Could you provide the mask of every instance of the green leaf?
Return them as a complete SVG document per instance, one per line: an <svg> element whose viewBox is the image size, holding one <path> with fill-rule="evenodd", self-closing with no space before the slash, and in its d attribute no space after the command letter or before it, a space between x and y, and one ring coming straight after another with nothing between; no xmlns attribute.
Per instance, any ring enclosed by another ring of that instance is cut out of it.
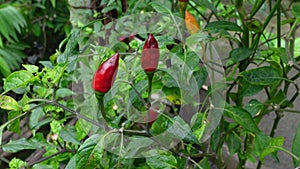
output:
<svg viewBox="0 0 300 169"><path fill-rule="evenodd" d="M79 34L80 30L74 30L74 32L66 39L68 40L66 45L65 47L65 51L63 53L58 56L57 61L60 64L65 63L76 60L79 53L79 48L78 39L77 41Z"/></svg>
<svg viewBox="0 0 300 169"><path fill-rule="evenodd" d="M262 23L259 19L253 18L251 19L250 19L246 21L245 20L245 24L249 31L252 31L256 33L259 33L263 31L263 25Z"/></svg>
<svg viewBox="0 0 300 169"><path fill-rule="evenodd" d="M59 135L65 142L70 142L78 145L82 144L78 141L77 136L76 130L74 126L67 126L63 128L62 128Z"/></svg>
<svg viewBox="0 0 300 169"><path fill-rule="evenodd" d="M201 142L202 137L206 128L206 124L205 123L201 126L200 127L200 128L194 130L193 133L197 139L199 143L200 142Z"/></svg>
<svg viewBox="0 0 300 169"><path fill-rule="evenodd" d="M299 18L300 16L300 3L293 3L292 12L293 15L297 18Z"/></svg>
<svg viewBox="0 0 300 169"><path fill-rule="evenodd" d="M16 133L21 134L20 123L20 119L18 118L19 119L15 120L8 125L8 130ZM8 115L8 120L10 120L16 117L21 114L21 111L10 111Z"/></svg>
<svg viewBox="0 0 300 169"><path fill-rule="evenodd" d="M220 127L217 127L213 132L210 139L210 145L212 149L212 150L216 152L219 145L219 144L223 145L224 141L225 140L220 138L222 138L221 135L221 131Z"/></svg>
<svg viewBox="0 0 300 169"><path fill-rule="evenodd" d="M275 54L277 56L280 58L278 62L280 65L280 61L281 61L285 64L288 64L289 58L286 52L286 49L282 47L280 48L274 48Z"/></svg>
<svg viewBox="0 0 300 169"><path fill-rule="evenodd" d="M9 42L13 42L18 40L17 33L21 33L21 29L26 27L26 21L25 19L19 11L14 7L6 4L2 4L1 6L0 4L0 36L2 36L6 38Z"/></svg>
<svg viewBox="0 0 300 169"><path fill-rule="evenodd" d="M50 124L51 131L55 134L59 134L59 133L63 127L62 124L62 122L55 120L53 120Z"/></svg>
<svg viewBox="0 0 300 169"><path fill-rule="evenodd" d="M89 132L91 127L91 123L84 121L86 120L80 119L79 119L76 124L75 126L77 131L77 136L78 140L82 140L84 138L90 133L87 132Z"/></svg>
<svg viewBox="0 0 300 169"><path fill-rule="evenodd" d="M26 64L21 65L28 71L31 73L37 73L39 68L38 66Z"/></svg>
<svg viewBox="0 0 300 169"><path fill-rule="evenodd" d="M270 137L263 133L259 133L261 134L257 134L255 137L254 145L254 149L257 155L259 155L264 149L268 144L268 143L271 139Z"/></svg>
<svg viewBox="0 0 300 169"><path fill-rule="evenodd" d="M204 30L209 31L216 32L227 31L231 31L242 32L242 29L236 24L232 22L226 21L213 21L215 22L211 22L207 24Z"/></svg>
<svg viewBox="0 0 300 169"><path fill-rule="evenodd" d="M73 91L67 88L61 88L57 90L56 93L56 97L58 98L62 98L66 97L71 96L76 93L73 92Z"/></svg>
<svg viewBox="0 0 300 169"><path fill-rule="evenodd" d="M188 37L187 36L186 42L187 46L194 52L197 53L202 51L199 50L203 50L202 48L203 46L198 42L208 41L212 41L213 39L213 37L212 37L206 33L202 32L198 32L198 33L193 34ZM177 53L181 51L179 49L179 51Z"/></svg>
<svg viewBox="0 0 300 169"><path fill-rule="evenodd" d="M150 131L151 135L155 136L163 133L167 130L169 122L170 123L172 122L164 116L159 116L154 122L151 127Z"/></svg>
<svg viewBox="0 0 300 169"><path fill-rule="evenodd" d="M153 1L155 2L151 2L150 5L159 13L163 13L170 14L171 12L172 11L168 10L172 8L167 8L167 6L171 6L171 4L167 1L163 2L166 4L163 4L158 1Z"/></svg>
<svg viewBox="0 0 300 169"><path fill-rule="evenodd" d="M0 95L0 108L4 109L5 110L12 110L16 111L20 110L19 106L16 100L9 96L5 95Z"/></svg>
<svg viewBox="0 0 300 169"><path fill-rule="evenodd" d="M269 142L267 147L265 147L265 148L261 154L260 154L259 158L262 162L266 156L274 152L278 151L278 148L275 147L282 147L284 142L284 137L280 136L281 137L272 138Z"/></svg>
<svg viewBox="0 0 300 169"><path fill-rule="evenodd" d="M37 124L33 126L32 131L34 134L35 132L35 131L43 126L48 125L53 121L53 118L49 118L51 117L43 119L42 120L37 123Z"/></svg>
<svg viewBox="0 0 300 169"><path fill-rule="evenodd" d="M76 160L78 155L76 153L70 160L65 168L66 169L75 169L76 167Z"/></svg>
<svg viewBox="0 0 300 169"><path fill-rule="evenodd" d="M54 9L56 6L56 0L51 0L51 3Z"/></svg>
<svg viewBox="0 0 300 169"><path fill-rule="evenodd" d="M180 139L184 139L184 140L198 144L199 142L196 137L191 130L188 124L179 116L175 116L173 119L172 123L174 123L169 127L168 127L167 131L173 135L174 135L175 138ZM201 139L201 138L202 137L198 138Z"/></svg>
<svg viewBox="0 0 300 169"><path fill-rule="evenodd" d="M24 87L32 80L33 76L30 72L24 70L20 70L12 73L6 78L4 82L4 86L3 87L6 92L12 90L22 87Z"/></svg>
<svg viewBox="0 0 300 169"><path fill-rule="evenodd" d="M40 164L36 164L32 166L32 169L53 169L53 166L51 165L44 164L38 163Z"/></svg>
<svg viewBox="0 0 300 169"><path fill-rule="evenodd" d="M264 59L262 61L258 61L258 63L260 63L266 60L268 62L271 64L275 64L273 62L277 63L279 68L280 66L281 68L281 62L283 62L285 67L286 64L288 64L289 58L287 54L286 53L286 49L282 47L281 48L277 48L277 47L275 48L269 48L265 50L262 50L256 57Z"/></svg>
<svg viewBox="0 0 300 169"><path fill-rule="evenodd" d="M134 39L133 40L129 42L129 44L130 48L134 49L138 49L139 45L140 45L138 40Z"/></svg>
<svg viewBox="0 0 300 169"><path fill-rule="evenodd" d="M31 29L35 36L39 37L41 35L42 31L41 26L39 22L36 23L31 25L30 24Z"/></svg>
<svg viewBox="0 0 300 169"><path fill-rule="evenodd" d="M236 107L232 107L224 110L229 113L232 117L236 123L240 124L245 130L255 133L259 133L260 131L258 127L254 121L250 113L247 111L241 108Z"/></svg>
<svg viewBox="0 0 300 169"><path fill-rule="evenodd" d="M249 101L245 107L245 108L252 116L253 118L256 114L257 116L264 107L263 103L262 103L255 99L253 99Z"/></svg>
<svg viewBox="0 0 300 169"><path fill-rule="evenodd" d="M170 153L160 150L151 150L145 153L146 159L147 164L152 168L159 169L176 169L177 163L177 161L175 157Z"/></svg>
<svg viewBox="0 0 300 169"><path fill-rule="evenodd" d="M215 12L217 12L217 10L213 3L207 0L193 0L194 4L195 3L200 7L206 8L211 10Z"/></svg>
<svg viewBox="0 0 300 169"><path fill-rule="evenodd" d="M181 105L184 101L181 96L180 89L181 88L175 87L170 88L166 87L165 88L164 86L162 90L165 96L171 103L180 105L180 103Z"/></svg>
<svg viewBox="0 0 300 169"><path fill-rule="evenodd" d="M193 75L197 83L198 87L198 89L201 89L203 85L206 81L208 76L208 72L207 72L206 68L202 67L198 67L198 69L193 72Z"/></svg>
<svg viewBox="0 0 300 169"><path fill-rule="evenodd" d="M261 67L249 70L250 71L245 71L240 73L241 78L242 77L251 84L254 85L269 85L280 82L282 79L281 75L280 75L279 71L271 67L265 66L266 67Z"/></svg>
<svg viewBox="0 0 300 169"><path fill-rule="evenodd" d="M229 55L230 59L235 63L237 63L246 59L251 56L252 52L252 50L248 48L244 47L240 47L242 48L237 48L232 50Z"/></svg>
<svg viewBox="0 0 300 169"><path fill-rule="evenodd" d="M189 52L185 55L181 52L183 51L180 51L175 54L178 56L179 60L180 59L185 62L182 62L186 64L183 66L187 66L188 69L193 70L196 68L200 67L199 66L200 59L198 55L194 52Z"/></svg>
<svg viewBox="0 0 300 169"><path fill-rule="evenodd" d="M120 52L120 53L125 52L129 50L129 46L124 42L118 42L120 43L116 43L112 48L112 50Z"/></svg>
<svg viewBox="0 0 300 169"><path fill-rule="evenodd" d="M292 107L293 107L293 103L290 102L285 93L281 90L279 90L276 94L270 101L274 103L275 104L279 104L281 108Z"/></svg>
<svg viewBox="0 0 300 169"><path fill-rule="evenodd" d="M139 137L131 136L128 141L129 141L128 145L126 146L124 151L126 152L126 156L129 157L135 157L140 153L149 150L148 148L154 143L156 142L147 137Z"/></svg>
<svg viewBox="0 0 300 169"><path fill-rule="evenodd" d="M138 96L138 95L134 89L132 88L130 88L129 93L129 97L130 101L135 108L141 111L146 111L146 109L142 101ZM134 85L137 90L137 91L142 92L146 91L147 89L147 80L140 80L138 83L134 84Z"/></svg>
<svg viewBox="0 0 300 169"><path fill-rule="evenodd" d="M204 117L203 119L204 113L197 113L195 114L194 114L191 120L190 125L192 126L191 129L194 130L198 129L202 124L203 126Z"/></svg>
<svg viewBox="0 0 300 169"><path fill-rule="evenodd" d="M204 157L199 163L200 166L204 169L210 169L210 165L211 167L208 157Z"/></svg>
<svg viewBox="0 0 300 169"><path fill-rule="evenodd" d="M240 98L246 96L252 96L256 94L265 88L263 87L265 86L259 85L255 85L251 84L247 81L244 79L242 79L241 83L243 84L242 87L241 95L239 96Z"/></svg>
<svg viewBox="0 0 300 169"><path fill-rule="evenodd" d="M49 68L53 69L53 64L49 61L40 61L38 62L46 68Z"/></svg>
<svg viewBox="0 0 300 169"><path fill-rule="evenodd" d="M160 50L161 49L167 47L169 45L175 45L177 44L173 41L173 37L168 36L170 35L165 34L165 35L156 36L155 39L156 37L157 42L159 42L158 46ZM135 47L137 48L140 46ZM137 44L140 45L142 44ZM140 47L142 47L141 45Z"/></svg>
<svg viewBox="0 0 300 169"><path fill-rule="evenodd" d="M173 88L177 87L175 88L179 87L179 85L177 81L175 81L177 80L173 78L175 77L173 77L169 74L165 74L162 78L162 82L165 87L169 88Z"/></svg>
<svg viewBox="0 0 300 169"><path fill-rule="evenodd" d="M59 81L63 75L65 71L66 67L67 66L60 65L56 65L53 69L49 68L44 68L45 73L46 72L42 77L42 81L47 87L47 85L51 87L54 85L56 85Z"/></svg>
<svg viewBox="0 0 300 169"><path fill-rule="evenodd" d="M39 123L39 120L44 116L44 112L42 107L37 107L39 108L34 109L31 114L30 116L29 123L30 129L34 130L38 129L36 128ZM32 107L32 106L36 106L34 103L33 105L29 105Z"/></svg>
<svg viewBox="0 0 300 169"><path fill-rule="evenodd" d="M228 136L227 141L226 139L226 143L227 143L230 154L230 155L234 155L233 154L240 151L241 147L241 140L239 136L233 132L231 132Z"/></svg>
<svg viewBox="0 0 300 169"><path fill-rule="evenodd" d="M39 133L32 138L28 140L26 138L22 138L18 140L11 141L4 145L2 147L5 152L9 152L14 153L18 152L22 150L26 150L33 149L31 150L38 149L39 149L43 147L48 145L42 134L43 133Z"/></svg>
<svg viewBox="0 0 300 169"><path fill-rule="evenodd" d="M15 157L9 162L9 165L10 169L16 169L25 168L26 166L26 162L21 160L22 159L19 159Z"/></svg>
<svg viewBox="0 0 300 169"><path fill-rule="evenodd" d="M0 145L2 145L2 139L3 131L6 126L7 125L1 125L0 128Z"/></svg>
<svg viewBox="0 0 300 169"><path fill-rule="evenodd" d="M26 55L21 51L28 47L20 43L15 43L6 45L2 48L0 48L0 55L6 62L10 68L11 69L18 69L20 68L20 64L24 61L22 59L26 57Z"/></svg>
<svg viewBox="0 0 300 169"><path fill-rule="evenodd" d="M191 120L191 122L192 130L195 136L198 140L200 142L203 135L206 127L206 123L204 121L204 117L203 119L204 113L197 113L195 114L194 114Z"/></svg>
<svg viewBox="0 0 300 169"><path fill-rule="evenodd" d="M101 136L99 135L93 135L84 142L80 147L77 152L76 164L76 168L78 169L87 168L85 169L99 168L99 162L100 162L104 151L103 148L104 148L103 141L101 141Z"/></svg>
<svg viewBox="0 0 300 169"><path fill-rule="evenodd" d="M20 101L18 101L19 107L21 107L22 112L26 112L30 109L30 105L28 103L31 101L29 97L28 99L27 93L26 95L25 93Z"/></svg>
<svg viewBox="0 0 300 169"><path fill-rule="evenodd" d="M0 56L0 66L1 64L0 70L1 74L5 77L7 77L10 73L11 75L11 71L10 68L8 64L4 59L4 58Z"/></svg>
<svg viewBox="0 0 300 169"><path fill-rule="evenodd" d="M297 128L296 131L292 144L292 153L298 157L300 157L300 123L299 123ZM295 167L298 167L300 164L300 162L293 158L293 162Z"/></svg>

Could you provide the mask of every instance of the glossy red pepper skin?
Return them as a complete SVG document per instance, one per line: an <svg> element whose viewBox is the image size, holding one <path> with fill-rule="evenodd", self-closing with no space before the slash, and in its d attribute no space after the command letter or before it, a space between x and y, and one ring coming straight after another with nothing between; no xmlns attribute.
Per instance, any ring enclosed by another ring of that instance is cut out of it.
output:
<svg viewBox="0 0 300 169"><path fill-rule="evenodd" d="M146 41L142 50L141 65L145 72L149 73L153 73L157 68L160 55L158 45L158 43L154 36L150 33Z"/></svg>
<svg viewBox="0 0 300 169"><path fill-rule="evenodd" d="M119 58L119 55L120 54L116 53L100 65L96 72L95 72L92 83L92 88L96 91L102 93L107 93L111 88L115 80L116 74L117 74Z"/></svg>

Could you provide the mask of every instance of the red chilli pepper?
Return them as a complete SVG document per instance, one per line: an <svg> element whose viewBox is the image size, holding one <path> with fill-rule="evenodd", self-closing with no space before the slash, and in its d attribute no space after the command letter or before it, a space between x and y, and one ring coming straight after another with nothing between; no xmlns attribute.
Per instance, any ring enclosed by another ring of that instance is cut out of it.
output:
<svg viewBox="0 0 300 169"><path fill-rule="evenodd" d="M119 59L119 55L120 54L116 53L100 65L96 72L95 72L92 83L92 88L96 91L101 93L105 93L109 91L114 83L117 72Z"/></svg>
<svg viewBox="0 0 300 169"><path fill-rule="evenodd" d="M158 43L154 36L150 33L146 41L142 51L141 63L141 67L143 68L146 73L153 73L157 68L160 54L159 53Z"/></svg>

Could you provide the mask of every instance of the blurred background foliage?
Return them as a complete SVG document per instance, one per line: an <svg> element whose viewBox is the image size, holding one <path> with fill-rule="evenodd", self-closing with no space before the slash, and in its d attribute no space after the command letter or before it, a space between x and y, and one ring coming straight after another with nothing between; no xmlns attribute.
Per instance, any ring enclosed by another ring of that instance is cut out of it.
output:
<svg viewBox="0 0 300 169"><path fill-rule="evenodd" d="M58 46L59 42L71 31L71 25L69 21L69 13L67 0L44 0L0 0L0 74L0 82L13 71L20 68L20 63L29 63L34 64L42 59L46 59L55 52L55 50Z"/></svg>

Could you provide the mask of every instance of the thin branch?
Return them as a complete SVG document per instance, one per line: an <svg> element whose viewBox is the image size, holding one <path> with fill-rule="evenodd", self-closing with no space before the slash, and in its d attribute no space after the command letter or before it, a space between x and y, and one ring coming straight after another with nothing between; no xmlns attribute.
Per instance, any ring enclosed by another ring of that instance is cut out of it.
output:
<svg viewBox="0 0 300 169"><path fill-rule="evenodd" d="M88 122L89 122L94 125L104 129L105 128L102 124L98 123L95 121L91 119L84 115L80 114L80 113L65 106L55 101L48 101L47 103L51 105L59 107L75 115L79 118L83 119Z"/></svg>
<svg viewBox="0 0 300 169"><path fill-rule="evenodd" d="M74 150L70 150L64 149L60 151L49 156L45 157L42 158L34 162L28 164L29 168L30 167L34 165L42 162L52 158L58 155L65 153L76 153L76 151Z"/></svg>

